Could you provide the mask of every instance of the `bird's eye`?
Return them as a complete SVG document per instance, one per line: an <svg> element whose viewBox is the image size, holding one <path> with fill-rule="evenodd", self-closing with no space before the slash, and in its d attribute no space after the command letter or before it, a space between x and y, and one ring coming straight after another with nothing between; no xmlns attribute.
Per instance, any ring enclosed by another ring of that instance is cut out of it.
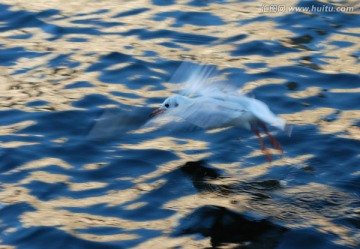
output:
<svg viewBox="0 0 360 249"><path fill-rule="evenodd" d="M175 106L176 108L178 105L178 103L176 103Z"/></svg>
<svg viewBox="0 0 360 249"><path fill-rule="evenodd" d="M165 107L168 108L169 106L169 104L165 104Z"/></svg>

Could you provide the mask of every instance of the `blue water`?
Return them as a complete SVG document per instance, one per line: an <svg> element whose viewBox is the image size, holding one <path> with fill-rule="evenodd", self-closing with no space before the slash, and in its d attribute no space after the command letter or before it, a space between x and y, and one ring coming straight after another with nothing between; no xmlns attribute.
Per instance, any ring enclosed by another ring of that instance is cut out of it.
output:
<svg viewBox="0 0 360 249"><path fill-rule="evenodd" d="M223 248L335 249L358 248L360 240L360 180L359 169L360 127L358 27L360 22L359 11L352 1L300 1L288 6L355 6L352 12L290 12L264 13L260 11L261 1L155 1L118 3L107 1L91 4L65 4L55 1L48 6L37 1L15 4L0 4L0 178L0 242L3 248L31 249L42 248ZM249 131L235 128L211 132L192 127L184 129L172 125L159 129L141 129L149 119L149 115L178 86L171 78L184 60L212 65L232 86L243 90L268 104L273 111L286 119L293 128L291 137L275 129L270 130L284 148L284 156L275 153L273 162L268 162L261 150L255 135Z"/></svg>

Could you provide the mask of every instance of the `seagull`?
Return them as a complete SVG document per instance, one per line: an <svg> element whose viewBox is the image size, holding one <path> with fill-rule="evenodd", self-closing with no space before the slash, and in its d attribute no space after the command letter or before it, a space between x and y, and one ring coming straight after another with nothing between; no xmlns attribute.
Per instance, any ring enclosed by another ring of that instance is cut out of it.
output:
<svg viewBox="0 0 360 249"><path fill-rule="evenodd" d="M259 100L248 96L241 92L236 91L230 86L220 81L211 81L214 69L213 67L193 64L188 62L182 64L174 77L183 76L185 72L190 74L186 79L181 94L176 94L166 98L159 108L153 111L150 116L154 119L159 118L170 117L179 118L187 122L204 129L210 129L230 127L238 127L247 129L252 131L257 135L262 151L269 161L272 161L272 156L265 144L260 132L261 128L268 137L273 148L283 153L283 150L279 142L272 136L267 127L268 124L277 128L290 134L290 129L283 118L279 117L272 112L266 104Z"/></svg>

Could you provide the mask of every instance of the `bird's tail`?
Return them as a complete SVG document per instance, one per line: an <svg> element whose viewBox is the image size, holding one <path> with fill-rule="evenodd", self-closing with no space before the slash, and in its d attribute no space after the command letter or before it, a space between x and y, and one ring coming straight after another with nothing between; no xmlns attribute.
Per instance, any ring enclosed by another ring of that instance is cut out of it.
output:
<svg viewBox="0 0 360 249"><path fill-rule="evenodd" d="M258 119L282 130L289 134L289 131L291 131L290 127L287 125L285 120L284 119L277 116L269 109L267 105L260 101L256 99L251 99L248 103L247 107Z"/></svg>

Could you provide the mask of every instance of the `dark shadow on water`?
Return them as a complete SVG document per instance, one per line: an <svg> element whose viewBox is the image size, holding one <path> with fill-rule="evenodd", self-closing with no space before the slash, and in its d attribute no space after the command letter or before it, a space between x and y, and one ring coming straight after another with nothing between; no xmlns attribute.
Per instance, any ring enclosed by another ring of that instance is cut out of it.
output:
<svg viewBox="0 0 360 249"><path fill-rule="evenodd" d="M186 176L190 178L195 188L199 191L203 193L214 193L225 198L235 196L239 193L245 193L250 195L254 197L255 199L260 198L271 198L267 193L281 188L280 181L275 179L262 179L250 181L238 181L230 183L225 183L230 177L225 175L221 170L214 168L210 166L204 161L198 161L196 162L189 162L184 165L181 169L185 174ZM218 180L216 184L214 184L214 180Z"/></svg>
<svg viewBox="0 0 360 249"><path fill-rule="evenodd" d="M281 239L283 233L288 230L265 219L259 220L234 212L222 207L212 206L204 206L197 209L187 216L181 219L179 225L173 235L176 236L190 234L200 234L206 237L210 237L212 248L219 248L229 243L234 244L238 244L239 248L253 249L257 248L275 248Z"/></svg>

